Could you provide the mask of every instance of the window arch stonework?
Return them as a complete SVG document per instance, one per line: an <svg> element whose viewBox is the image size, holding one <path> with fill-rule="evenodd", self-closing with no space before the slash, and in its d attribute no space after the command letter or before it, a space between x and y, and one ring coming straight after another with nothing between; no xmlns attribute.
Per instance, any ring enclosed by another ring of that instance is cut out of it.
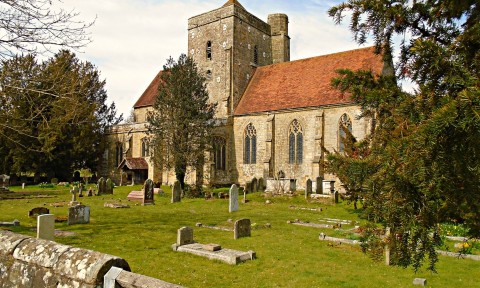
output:
<svg viewBox="0 0 480 288"><path fill-rule="evenodd" d="M303 129L301 125L297 119L292 121L289 127L288 140L289 146L289 164L302 164L303 160L303 146L304 138Z"/></svg>
<svg viewBox="0 0 480 288"><path fill-rule="evenodd" d="M256 130L252 123L251 123L246 126L246 127L244 131L244 164L256 164L257 136Z"/></svg>
<svg viewBox="0 0 480 288"><path fill-rule="evenodd" d="M340 117L339 121L338 130L338 147L340 152L344 152L345 150L345 146L347 138L347 130L351 135L352 131L352 122L350 116L345 113Z"/></svg>
<svg viewBox="0 0 480 288"><path fill-rule="evenodd" d="M213 145L214 149L214 155L215 169L221 171L225 171L226 169L226 139L222 137L214 137L214 141Z"/></svg>

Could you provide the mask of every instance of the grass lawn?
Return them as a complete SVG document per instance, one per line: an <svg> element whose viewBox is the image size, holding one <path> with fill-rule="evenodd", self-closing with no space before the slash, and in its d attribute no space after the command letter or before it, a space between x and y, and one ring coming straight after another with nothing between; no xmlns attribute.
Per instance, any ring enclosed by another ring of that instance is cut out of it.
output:
<svg viewBox="0 0 480 288"><path fill-rule="evenodd" d="M422 271L415 274L413 270L386 266L382 263L375 262L361 252L359 246L339 245L333 247L327 242L317 240L320 232L333 236L335 231L287 224L287 220L298 219L320 224L322 218L332 218L361 221L353 209L345 203L336 205L315 202L307 203L303 196L269 198L272 204L266 204L262 193L247 194L248 204L240 203L240 211L228 213L228 199L182 199L181 203L170 204L170 189L164 186L165 196L155 195L155 206L142 206L126 200L130 190L139 190L140 186L114 188L114 195L77 198L83 203L91 207L91 224L67 226L66 222L54 224L56 229L74 232L76 236L55 238L60 243L95 250L124 258L131 266L132 271L188 287L389 287L413 287L412 282L415 277L426 278L428 287L479 287L480 261L452 258L441 256L437 266L438 274ZM67 188L28 188L23 190L19 187L11 187L18 195L23 192L24 199L0 200L0 222L20 220L21 227L8 227L11 231L32 236L36 235L36 219L28 218L28 211L34 207L45 206L56 216L68 216L68 207L52 207L51 203L72 200ZM189 254L172 251L171 244L176 243L176 230L184 225L194 228L194 237L197 242L205 244L215 243L227 248L245 251L254 250L257 254L257 259L234 266ZM233 227L232 221L248 217L255 227L252 231L252 237L233 240L233 232L194 227L197 222L207 225ZM105 202L115 200L131 206L127 209L114 209L102 207ZM322 207L323 211L289 209L290 205L313 208ZM345 225L341 228L347 229L353 226ZM269 222L272 228L264 227Z"/></svg>

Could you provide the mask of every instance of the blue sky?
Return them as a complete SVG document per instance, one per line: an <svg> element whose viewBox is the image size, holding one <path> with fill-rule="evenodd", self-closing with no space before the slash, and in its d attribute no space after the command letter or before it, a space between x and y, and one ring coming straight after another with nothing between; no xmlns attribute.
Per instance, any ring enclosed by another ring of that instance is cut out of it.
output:
<svg viewBox="0 0 480 288"><path fill-rule="evenodd" d="M96 19L95 24L90 30L93 42L76 55L81 59L89 61L96 65L106 83L109 100L115 102L120 113L128 116L134 104L163 65L169 56L176 58L187 50L187 19L194 16L221 7L227 0L82 0L63 0L58 6L69 10L73 9L80 13L79 19L87 22ZM277 13L286 13L289 17L289 34L291 38L291 59L295 60L357 48L348 29L348 19L344 25L336 26L326 13L330 6L343 2L338 0L238 0L248 11L266 22L268 14Z"/></svg>

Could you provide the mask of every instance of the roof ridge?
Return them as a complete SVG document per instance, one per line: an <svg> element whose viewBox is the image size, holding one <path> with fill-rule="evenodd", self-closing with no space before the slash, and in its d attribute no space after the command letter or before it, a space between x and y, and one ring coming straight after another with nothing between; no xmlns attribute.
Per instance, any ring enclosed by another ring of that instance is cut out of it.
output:
<svg viewBox="0 0 480 288"><path fill-rule="evenodd" d="M221 7L226 7L232 5L236 5L244 9L246 9L238 2L240 1L234 0L229 0Z"/></svg>

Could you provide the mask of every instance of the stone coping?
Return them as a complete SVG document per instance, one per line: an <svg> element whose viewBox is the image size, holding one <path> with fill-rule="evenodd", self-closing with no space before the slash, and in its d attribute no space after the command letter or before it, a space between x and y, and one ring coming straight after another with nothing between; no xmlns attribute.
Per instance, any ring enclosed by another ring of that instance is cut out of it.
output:
<svg viewBox="0 0 480 288"><path fill-rule="evenodd" d="M210 251L205 249L205 244L195 243L194 244L190 244L179 246L177 244L173 244L172 247L174 251L184 252L200 256L205 257L211 260L217 260L233 265L235 265L245 261L252 260L256 259L256 254L254 251L250 251L246 252L224 248L216 251Z"/></svg>

